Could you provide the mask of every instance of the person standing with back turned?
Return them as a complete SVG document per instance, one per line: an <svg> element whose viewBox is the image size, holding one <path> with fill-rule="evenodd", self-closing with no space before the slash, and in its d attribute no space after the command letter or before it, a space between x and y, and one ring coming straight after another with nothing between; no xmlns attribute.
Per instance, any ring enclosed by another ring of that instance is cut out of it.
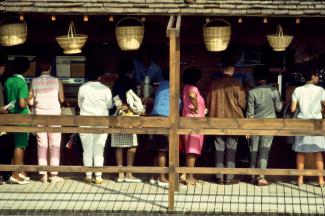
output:
<svg viewBox="0 0 325 216"><path fill-rule="evenodd" d="M298 119L322 119L322 106L325 107L325 93L324 88L314 85L318 83L319 78L316 69L312 68L302 73L306 81L306 84L295 89L292 95L291 110L292 114L299 106L299 112L297 116ZM323 162L323 153L325 150L325 136L296 136L294 141L293 150L297 152L296 161L297 169L302 170L304 169L305 154L312 153L315 159L315 165L318 170L323 170L324 167ZM323 187L324 183L324 179L322 175L318 177L318 182L320 187ZM303 176L298 176L297 185L300 186L303 184Z"/></svg>
<svg viewBox="0 0 325 216"><path fill-rule="evenodd" d="M233 60L232 56L228 55L224 55L222 58L222 68L223 76L220 78L212 82L210 88L207 99L207 105L209 112L209 117L220 118L244 118L243 111L245 109L246 103L245 92L243 87L237 79L233 78L235 61ZM221 136L217 135L214 137L214 141L216 152L216 167L223 168L225 163L227 168L235 168L235 160L238 140L238 136ZM218 184L238 184L240 180L234 179L234 175L227 175L225 180L223 174L217 174L217 180L216 180ZM224 156L226 156L226 160L224 160Z"/></svg>
<svg viewBox="0 0 325 216"><path fill-rule="evenodd" d="M279 91L271 85L270 86L267 82L268 69L264 66L257 66L254 70L254 75L257 86L249 91L248 98L246 116L248 118L276 118L276 112L280 112L282 108L282 104ZM273 140L273 136L251 136L249 144L250 150L250 168L260 168L265 169L267 168L269 153ZM260 175L256 179L254 175L252 179L253 183L259 186L266 186L270 184L264 177L264 175Z"/></svg>
<svg viewBox="0 0 325 216"><path fill-rule="evenodd" d="M30 94L34 98L30 101L30 105L35 106L35 115L61 115L61 108L60 104L64 102L64 95L62 82L57 78L51 75L51 66L48 60L44 58L37 58L37 68L40 74L38 77L33 79L30 88ZM36 134L37 142L38 164L46 166L50 164L52 166L59 166L60 162L60 155L61 133L56 133L38 132ZM51 176L49 179L52 183L60 182L63 181L63 178L59 177L57 172L51 172ZM43 171L39 172L41 176L40 181L43 182L47 182L48 180L48 176L47 172ZM48 148L49 150L49 163L48 162Z"/></svg>

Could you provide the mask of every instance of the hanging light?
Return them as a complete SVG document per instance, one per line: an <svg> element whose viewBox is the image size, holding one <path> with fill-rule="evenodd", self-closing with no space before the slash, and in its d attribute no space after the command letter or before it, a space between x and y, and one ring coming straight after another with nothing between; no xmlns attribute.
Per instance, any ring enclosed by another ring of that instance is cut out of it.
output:
<svg viewBox="0 0 325 216"><path fill-rule="evenodd" d="M295 22L297 23L295 24L300 24L301 23L301 19L298 17L297 17Z"/></svg>
<svg viewBox="0 0 325 216"><path fill-rule="evenodd" d="M54 15L51 16L51 21L55 22L56 20L56 16Z"/></svg>
<svg viewBox="0 0 325 216"><path fill-rule="evenodd" d="M264 17L263 19L263 23L266 24L268 23L268 21L267 17Z"/></svg>

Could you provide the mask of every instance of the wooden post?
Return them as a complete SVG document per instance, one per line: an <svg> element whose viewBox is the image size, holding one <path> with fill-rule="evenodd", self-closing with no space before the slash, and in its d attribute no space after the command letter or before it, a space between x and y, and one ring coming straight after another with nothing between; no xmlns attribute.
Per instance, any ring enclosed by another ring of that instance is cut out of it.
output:
<svg viewBox="0 0 325 216"><path fill-rule="evenodd" d="M179 167L179 135L176 133L179 128L179 107L180 85L180 49L179 32L179 28L173 29L169 23L169 27L168 31L170 40L170 99L170 112L169 119L170 123L169 142L169 185L168 206L168 210L174 210L174 197L175 193L178 189L179 183L178 175L176 172L176 168ZM180 15L177 19L178 27L180 27ZM170 20L174 19L171 16Z"/></svg>

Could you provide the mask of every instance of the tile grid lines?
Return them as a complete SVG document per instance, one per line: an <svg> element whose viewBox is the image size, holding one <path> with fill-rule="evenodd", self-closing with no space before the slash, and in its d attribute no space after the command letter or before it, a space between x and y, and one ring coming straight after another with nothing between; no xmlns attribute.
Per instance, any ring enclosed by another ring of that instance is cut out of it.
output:
<svg viewBox="0 0 325 216"><path fill-rule="evenodd" d="M24 192L26 191L27 192L31 190L32 189L31 185L30 187L25 187L23 188L22 197L24 194L24 201L25 199L28 195L29 194ZM7 202L9 202L10 199L11 201L11 197L13 197L15 193L11 193L11 195ZM18 208L19 211L20 207L24 204L23 203L22 201Z"/></svg>
<svg viewBox="0 0 325 216"><path fill-rule="evenodd" d="M67 188L66 192L69 193L68 192L73 184L73 182L71 181L69 181L67 186L66 187L63 183L62 185L63 185L61 189L58 193L55 199L58 200L56 203L54 201L50 209L52 209L52 208L54 205L55 203L57 206L56 208L59 212L58 207L59 207L62 206L60 205L63 200L64 202L64 198L60 199L58 199L60 198L58 197L65 196L61 193L66 191L62 191L63 188ZM55 209L54 207L53 209Z"/></svg>
<svg viewBox="0 0 325 216"><path fill-rule="evenodd" d="M64 186L63 182L59 183L59 188L57 184L54 185L54 187L56 191L56 193L53 199L52 204L50 204L50 208L48 209L52 209L52 208L56 201L56 199ZM46 204L45 202L43 206L42 210ZM51 196L50 194L49 198Z"/></svg>
<svg viewBox="0 0 325 216"><path fill-rule="evenodd" d="M323 205L323 209L324 213L323 213L325 216L325 199L323 191L324 191L322 187L320 190L322 195Z"/></svg>
<svg viewBox="0 0 325 216"><path fill-rule="evenodd" d="M79 200L82 194L82 190L83 192L84 190L87 185L87 184L84 183L80 181L78 184L79 187L80 184L84 185L82 187L81 193L80 191L78 197L76 200ZM78 202L76 201L72 209L74 212L78 210L76 207L78 204ZM78 191L78 188L77 186L75 192ZM70 200L69 204L71 202ZM72 196L73 198L73 193Z"/></svg>
<svg viewBox="0 0 325 216"><path fill-rule="evenodd" d="M108 206L110 202L111 198L114 193L114 190L112 190L107 199L108 199L105 206L104 210L107 210L108 208ZM112 188L115 188L115 185L118 183L114 182ZM115 203L112 205L113 208ZM116 198L115 201L116 203Z"/></svg>

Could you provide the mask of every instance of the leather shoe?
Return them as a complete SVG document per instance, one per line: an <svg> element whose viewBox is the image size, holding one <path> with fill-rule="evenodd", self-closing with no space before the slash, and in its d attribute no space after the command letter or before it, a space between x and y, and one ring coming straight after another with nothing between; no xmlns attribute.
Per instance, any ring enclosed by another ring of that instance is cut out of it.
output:
<svg viewBox="0 0 325 216"><path fill-rule="evenodd" d="M222 185L224 184L224 180L220 178L217 178L216 181L217 184Z"/></svg>
<svg viewBox="0 0 325 216"><path fill-rule="evenodd" d="M237 179L229 179L225 180L225 183L223 184L227 185L231 185L240 183L241 182Z"/></svg>

